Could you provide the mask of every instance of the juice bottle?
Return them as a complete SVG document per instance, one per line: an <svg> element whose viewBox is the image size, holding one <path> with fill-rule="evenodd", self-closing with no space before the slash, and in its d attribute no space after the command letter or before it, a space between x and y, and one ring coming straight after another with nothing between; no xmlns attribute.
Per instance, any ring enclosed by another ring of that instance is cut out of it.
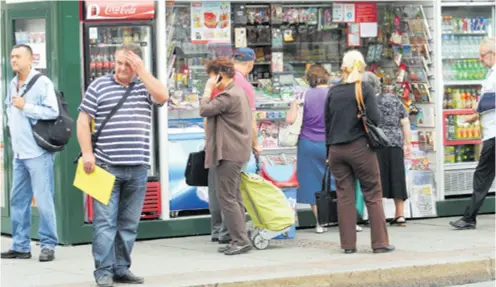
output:
<svg viewBox="0 0 496 287"><path fill-rule="evenodd" d="M466 93L465 89L461 89L460 92L460 101L458 109L459 107L459 109L463 109L465 108L466 100Z"/></svg>
<svg viewBox="0 0 496 287"><path fill-rule="evenodd" d="M477 120L473 125L474 125L474 138L475 138L479 139L481 136L480 128L479 123Z"/></svg>
<svg viewBox="0 0 496 287"><path fill-rule="evenodd" d="M446 109L452 109L452 92L451 88L447 88L449 89L446 89L446 94L445 92L446 100Z"/></svg>
<svg viewBox="0 0 496 287"><path fill-rule="evenodd" d="M458 109L459 107L459 103L461 102L460 95L460 90L458 89L454 89L453 91L452 97L453 101L452 106L453 109Z"/></svg>
<svg viewBox="0 0 496 287"><path fill-rule="evenodd" d="M467 91L466 103L465 106L467 109L471 109L472 107L472 103L473 91L469 89Z"/></svg>
<svg viewBox="0 0 496 287"><path fill-rule="evenodd" d="M469 124L466 130L466 136L468 139L472 139L474 137L473 130L473 125L471 124Z"/></svg>

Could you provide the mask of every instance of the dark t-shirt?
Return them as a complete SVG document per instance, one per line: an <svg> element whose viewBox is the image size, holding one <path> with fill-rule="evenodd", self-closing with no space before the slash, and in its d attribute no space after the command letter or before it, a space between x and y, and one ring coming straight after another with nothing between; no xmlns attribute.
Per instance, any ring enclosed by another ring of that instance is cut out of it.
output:
<svg viewBox="0 0 496 287"><path fill-rule="evenodd" d="M355 95L355 84L337 84L330 89L328 95L325 106L326 145L334 145L350 143L359 138L366 135L363 125L362 120L357 117L358 111ZM376 101L373 88L367 83L362 83L362 93L367 112L368 117L374 124L378 125L380 121L380 115Z"/></svg>

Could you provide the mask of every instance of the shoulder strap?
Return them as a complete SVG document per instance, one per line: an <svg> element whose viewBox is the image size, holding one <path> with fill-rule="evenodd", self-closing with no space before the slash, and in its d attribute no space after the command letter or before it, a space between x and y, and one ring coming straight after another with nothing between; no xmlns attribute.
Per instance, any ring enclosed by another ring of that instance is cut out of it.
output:
<svg viewBox="0 0 496 287"><path fill-rule="evenodd" d="M358 110L359 112L359 116L363 113L365 113L365 106L363 96L363 91L362 89L362 93L358 93L358 90L362 87L358 86L362 84L360 82L356 82L358 83L355 83L355 96L357 103Z"/></svg>
<svg viewBox="0 0 496 287"><path fill-rule="evenodd" d="M117 111L123 104L124 102L130 94L134 86L134 82L130 83L124 95L114 107L104 120L94 135L93 133L92 140L93 144L96 143L103 129L110 119Z"/></svg>
<svg viewBox="0 0 496 287"><path fill-rule="evenodd" d="M36 82L42 75L43 74L39 73L35 75L34 75L32 79L29 82L26 87L24 91L20 96L21 97L22 97L33 87Z"/></svg>

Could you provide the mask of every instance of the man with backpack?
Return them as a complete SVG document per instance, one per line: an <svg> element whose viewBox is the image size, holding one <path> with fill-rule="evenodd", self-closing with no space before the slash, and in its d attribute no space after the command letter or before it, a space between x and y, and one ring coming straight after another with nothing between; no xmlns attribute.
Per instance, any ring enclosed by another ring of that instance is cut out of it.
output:
<svg viewBox="0 0 496 287"><path fill-rule="evenodd" d="M135 275L129 270L131 263L131 254L136 237L146 191L150 153L150 139L153 105L161 105L167 102L169 97L166 87L145 69L141 56L141 48L133 44L124 44L115 51L115 72L98 78L89 85L79 109L80 113L77 122L77 134L82 153L82 162L86 173L91 173L96 165L117 176L108 206L93 199L94 212L93 217L93 236L92 249L95 265L94 276L98 287L110 287L117 283L142 284L144 279ZM95 133L91 133L91 123L94 119Z"/></svg>
<svg viewBox="0 0 496 287"><path fill-rule="evenodd" d="M10 203L13 241L11 249L0 254L2 259L31 259L30 233L31 217L31 203L34 196L40 217L39 231L41 250L39 261L44 262L53 260L55 247L58 242L54 201L54 153L46 150L40 146L35 138L34 127L40 122L49 122L59 117L59 105L57 95L52 82L48 77L42 75L33 68L33 53L31 47L27 45L16 45L11 52L11 66L16 75L9 85L5 104L13 153L13 177Z"/></svg>

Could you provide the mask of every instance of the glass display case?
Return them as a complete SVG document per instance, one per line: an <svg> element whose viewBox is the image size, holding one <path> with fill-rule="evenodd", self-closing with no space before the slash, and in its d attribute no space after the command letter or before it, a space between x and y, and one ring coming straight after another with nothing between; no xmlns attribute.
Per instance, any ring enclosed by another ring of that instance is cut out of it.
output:
<svg viewBox="0 0 496 287"><path fill-rule="evenodd" d="M481 2L463 6L458 3L441 3L441 43L442 79L443 87L442 102L443 132L445 196L467 194L472 194L472 174L479 158L481 139L481 128L479 122L467 123L465 119L472 114L481 92L481 86L487 74L488 70L479 59L479 52L480 42L486 37L494 37L495 25L494 18L495 4L490 2L486 3Z"/></svg>

